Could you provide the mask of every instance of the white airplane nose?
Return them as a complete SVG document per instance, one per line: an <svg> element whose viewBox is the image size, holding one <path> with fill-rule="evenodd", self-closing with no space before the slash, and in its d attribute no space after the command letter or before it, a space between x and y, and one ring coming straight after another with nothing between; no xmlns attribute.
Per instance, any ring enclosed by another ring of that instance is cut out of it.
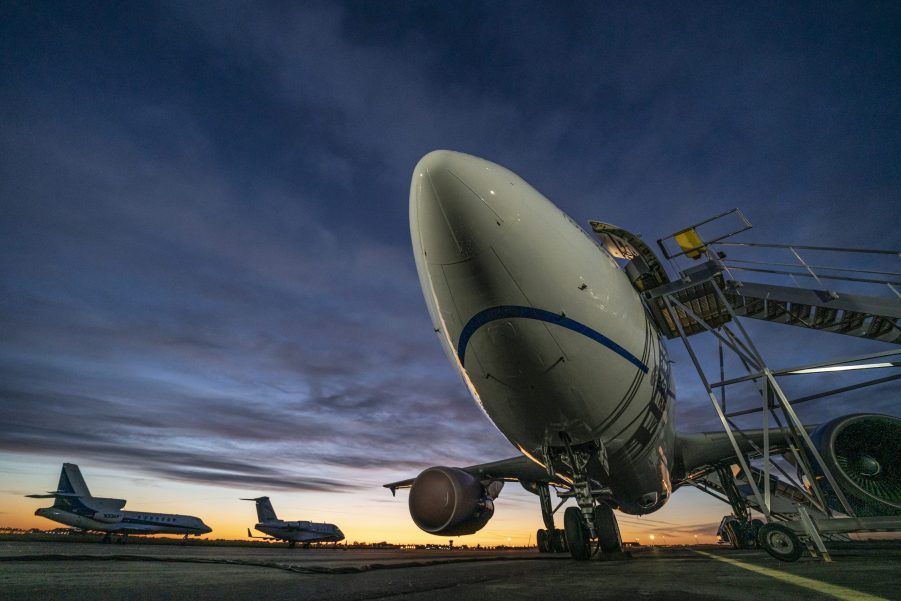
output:
<svg viewBox="0 0 901 601"><path fill-rule="evenodd" d="M498 236L503 220L492 205L491 197L497 194L494 189L504 183L492 169L492 163L463 153L439 150L425 155L416 166L411 184L410 210L411 221L418 230L421 249L429 263L448 264L471 258L485 249L493 237Z"/></svg>

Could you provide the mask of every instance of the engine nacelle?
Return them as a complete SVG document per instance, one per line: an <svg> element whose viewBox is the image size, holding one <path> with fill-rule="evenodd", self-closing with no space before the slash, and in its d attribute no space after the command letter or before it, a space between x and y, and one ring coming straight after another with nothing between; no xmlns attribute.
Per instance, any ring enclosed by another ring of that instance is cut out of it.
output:
<svg viewBox="0 0 901 601"><path fill-rule="evenodd" d="M836 480L857 516L901 515L901 418L877 414L855 414L837 418L820 425L811 434L811 438L829 470ZM822 473L819 465L814 462L813 469L831 508L842 511L841 505Z"/></svg>
<svg viewBox="0 0 901 601"><path fill-rule="evenodd" d="M420 529L431 534L449 536L472 534L484 527L493 515L494 507L492 496L477 478L460 469L439 466L426 469L417 477L412 486L409 497L409 508L412 519Z"/></svg>
<svg viewBox="0 0 901 601"><path fill-rule="evenodd" d="M117 523L122 521L123 517L123 513L108 512L104 512L100 511L93 514L92 519L99 522L110 523Z"/></svg>

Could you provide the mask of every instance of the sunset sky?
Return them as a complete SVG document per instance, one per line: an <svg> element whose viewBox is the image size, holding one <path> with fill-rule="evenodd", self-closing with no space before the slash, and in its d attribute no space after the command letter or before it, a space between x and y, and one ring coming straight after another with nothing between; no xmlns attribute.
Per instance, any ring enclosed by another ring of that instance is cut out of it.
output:
<svg viewBox="0 0 901 601"><path fill-rule="evenodd" d="M478 409L435 340L416 277L407 222L409 179L419 157L435 148L449 148L481 156L514 170L583 225L592 218L622 225L652 241L704 217L738 205L751 217L754 241L898 248L901 169L901 3L701 4L674 11L669 4L496 2L110 3L7 2L0 6L0 517L0 526L54 527L32 512L44 502L22 496L54 489L62 461L78 463L94 495L129 499L126 508L200 515L214 530L212 537L242 537L257 516L241 497L269 495L280 517L336 522L351 541L441 541L414 528L403 491L394 499L380 484L410 476L431 465L462 466L515 456L516 451ZM660 513L621 521L625 540L664 533L671 542L709 541L727 507L693 491L680 491ZM775 367L883 349L886 345L759 324L752 326ZM508 483L487 528L459 543L527 543L542 525L536 497ZM677 429L716 430L716 420L683 350L670 343L677 380ZM862 410L901 414L899 387L890 385L802 407L808 422ZM790 383L794 393L828 381Z"/></svg>

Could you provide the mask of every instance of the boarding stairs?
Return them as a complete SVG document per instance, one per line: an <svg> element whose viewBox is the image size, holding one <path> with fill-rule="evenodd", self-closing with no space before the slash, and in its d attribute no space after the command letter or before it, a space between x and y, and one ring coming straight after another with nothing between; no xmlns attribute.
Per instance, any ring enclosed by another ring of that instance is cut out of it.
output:
<svg viewBox="0 0 901 601"><path fill-rule="evenodd" d="M811 553L831 562L824 539L845 538L850 532L901 531L901 518L894 514L858 516L800 418L793 405L901 379L898 348L782 369L772 369L766 363L740 317L901 345L901 273L897 264L901 251L777 244L736 241L733 237L752 228L750 221L736 208L657 240L660 256L635 234L599 221L590 224L608 253L624 262L623 269L662 335L672 339L680 337L735 454L733 460L692 475L683 482L732 505L734 515L723 522L760 535L757 539L772 556L792 562L799 554L782 554L770 543L774 532L788 532L796 543L801 535ZM834 387L801 397L789 398L779 381L784 376L877 368L894 372L890 375ZM706 332L717 345L719 361L718 380L708 375L689 337ZM757 414L762 417L761 443L752 455L738 443L749 432L734 420ZM752 381L760 399L748 402L747 397L730 395L730 409L727 413L726 388ZM797 478L788 475L777 458L781 457L796 467ZM783 438L788 454L768 442L776 436ZM750 510L762 512L767 524L751 519ZM816 266L807 262L801 255L817 256ZM830 265L819 264L823 254L833 258ZM738 367L745 373L737 377L726 373ZM860 363L879 358L879 363Z"/></svg>
<svg viewBox="0 0 901 601"><path fill-rule="evenodd" d="M679 338L679 332L673 320L673 312L680 321L687 336L706 331L684 308L675 305L675 311L670 311L663 298L669 294L714 329L736 317L742 317L893 343L901 345L901 299L894 299L844 293L824 289L792 287L724 278L723 274L728 268L722 261L714 260L684 272L685 278L681 281L644 292L646 301L663 333L669 338Z"/></svg>
<svg viewBox="0 0 901 601"><path fill-rule="evenodd" d="M741 317L893 343L901 345L901 273L892 271L837 267L811 266L802 259L798 251L891 256L896 260L901 257L897 251L725 242L737 232L732 232L711 242L705 242L696 231L697 225L674 235L680 249L673 253L664 243L665 239L658 241L663 254L679 274L679 279L671 282L657 256L639 237L607 224L591 221L592 227L613 255L629 260L625 271L642 295L661 332L670 339L681 337L673 315L687 336L707 331L701 321L712 329ZM794 263L771 262L758 260L730 259L726 247L744 247L751 250L780 249L787 251L797 259ZM835 290L826 286L825 281L878 287L890 294L885 297ZM795 286L787 286L738 278L737 274L746 272L790 277ZM680 270L674 262L682 256L692 260L707 259L701 263ZM816 287L801 286L798 278L815 279Z"/></svg>

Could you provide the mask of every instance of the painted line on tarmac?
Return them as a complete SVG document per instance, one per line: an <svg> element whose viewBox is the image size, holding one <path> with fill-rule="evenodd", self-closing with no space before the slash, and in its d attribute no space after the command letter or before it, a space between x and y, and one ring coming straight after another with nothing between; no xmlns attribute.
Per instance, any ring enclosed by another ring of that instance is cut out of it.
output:
<svg viewBox="0 0 901 601"><path fill-rule="evenodd" d="M845 601L888 601L887 599L845 587L831 584L765 567L743 562L730 558L723 557L712 553L697 550L693 550L695 553L753 572L820 593L832 596Z"/></svg>

